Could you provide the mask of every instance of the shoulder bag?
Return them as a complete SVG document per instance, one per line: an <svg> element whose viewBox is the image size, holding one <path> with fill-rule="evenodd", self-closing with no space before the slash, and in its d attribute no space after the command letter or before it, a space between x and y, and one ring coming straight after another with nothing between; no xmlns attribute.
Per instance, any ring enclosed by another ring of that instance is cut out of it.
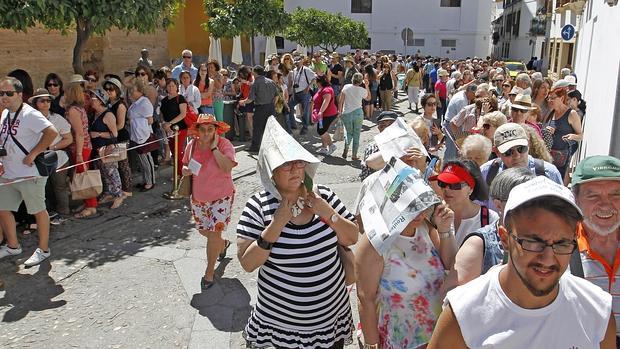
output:
<svg viewBox="0 0 620 349"><path fill-rule="evenodd" d="M177 190L177 195L184 198L189 198L192 193L192 189L193 175L181 176ZM194 140L190 149L189 158L187 158L191 161L196 146L197 140Z"/></svg>

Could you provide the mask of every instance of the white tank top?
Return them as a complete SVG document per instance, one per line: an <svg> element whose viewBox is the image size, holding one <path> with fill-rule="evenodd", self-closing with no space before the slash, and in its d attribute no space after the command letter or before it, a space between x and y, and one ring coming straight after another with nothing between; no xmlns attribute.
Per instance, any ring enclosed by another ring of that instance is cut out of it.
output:
<svg viewBox="0 0 620 349"><path fill-rule="evenodd" d="M445 301L450 303L461 330L466 345L471 349L484 348L520 349L525 348L576 348L580 349L599 348L604 337L611 313L612 296L585 280L566 273L560 278L559 293L557 298L548 306L538 309L524 309L515 304L506 296L499 283L499 273L505 266L496 266L478 278L449 292Z"/></svg>

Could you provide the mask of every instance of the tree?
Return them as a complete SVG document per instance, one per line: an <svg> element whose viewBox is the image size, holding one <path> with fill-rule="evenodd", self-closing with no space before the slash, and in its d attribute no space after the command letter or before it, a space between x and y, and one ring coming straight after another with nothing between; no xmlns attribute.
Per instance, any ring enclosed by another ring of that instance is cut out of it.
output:
<svg viewBox="0 0 620 349"><path fill-rule="evenodd" d="M285 30L289 22L289 15L284 10L283 0L238 0L234 1L216 0L204 0L207 15L209 16L209 20L203 26L214 38L231 38L236 36L245 35L251 37L251 60L254 65L254 39L256 35L260 34L264 36L272 36Z"/></svg>
<svg viewBox="0 0 620 349"><path fill-rule="evenodd" d="M285 38L298 43L304 46L311 47L317 46L330 52L334 51L340 46L365 47L367 44L368 33L364 22L353 20L345 16L340 13L334 14L312 8L303 9L299 7L291 14L290 24L285 32Z"/></svg>
<svg viewBox="0 0 620 349"><path fill-rule="evenodd" d="M164 28L169 26L174 15L182 4L182 0L78 0L14 0L12 1L0 1L0 27L25 32L30 28L39 24L48 29L60 30L64 35L75 29L76 35L72 65L75 73L83 74L82 53L89 39L93 34L102 35L113 28L129 31L136 31L142 33L152 32L157 28Z"/></svg>

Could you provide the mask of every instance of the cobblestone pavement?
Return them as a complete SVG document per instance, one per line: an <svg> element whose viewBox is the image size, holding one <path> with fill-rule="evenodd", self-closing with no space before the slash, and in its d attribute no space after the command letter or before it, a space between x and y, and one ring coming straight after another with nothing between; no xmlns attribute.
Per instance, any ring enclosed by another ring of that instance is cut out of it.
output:
<svg viewBox="0 0 620 349"><path fill-rule="evenodd" d="M159 170L159 182L155 190L145 193L136 193L118 210L100 209L104 214L92 219L68 222L51 230L52 261L29 269L24 268L23 263L36 247L36 235L18 235L25 250L21 256L0 260L0 280L4 281L4 287L0 289L0 348L245 348L241 334L256 298L256 274L243 271L236 258L236 246L230 247L228 257L217 266L218 282L208 291L202 294L198 283L205 267L205 239L198 234L190 218L188 201L165 201L160 194L170 189L170 167ZM343 143L338 141L338 149L332 156L324 158L314 182L330 186L349 207L353 203L359 187L359 165L341 158ZM232 172L237 190L231 224L224 235L235 242L235 225L248 197L263 188L255 171L256 157L240 150L237 154L239 166ZM377 132L374 122L364 121L359 155ZM314 131L300 140L311 152L318 148L320 140ZM396 111L407 111L405 102L397 104ZM407 120L415 115L407 112Z"/></svg>

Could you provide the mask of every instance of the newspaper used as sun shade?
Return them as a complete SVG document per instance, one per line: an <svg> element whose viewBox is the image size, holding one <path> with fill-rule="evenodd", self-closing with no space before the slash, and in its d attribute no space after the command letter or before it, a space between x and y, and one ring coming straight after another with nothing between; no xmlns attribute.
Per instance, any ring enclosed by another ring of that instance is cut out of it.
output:
<svg viewBox="0 0 620 349"><path fill-rule="evenodd" d="M257 170L260 176L261 182L266 190L271 193L279 200L281 200L281 196L275 186L273 179L273 170L287 162L299 160L306 162L305 172L309 177L313 179L319 165L320 161L299 144L296 140L283 129L277 121L274 116L270 116L267 121L258 156Z"/></svg>
<svg viewBox="0 0 620 349"><path fill-rule="evenodd" d="M370 242L380 255L385 255L389 250L392 243L408 224L421 213L439 203L440 200L431 187L425 183L418 170L409 166L397 158L392 157L378 175L367 178L371 181L364 181L361 191L361 200L358 207L366 234Z"/></svg>
<svg viewBox="0 0 620 349"><path fill-rule="evenodd" d="M412 128L401 118L397 118L392 124L374 137L376 143L385 162L386 162L392 157L399 158L406 154L407 149L414 147L421 151L428 158L428 154L421 140Z"/></svg>

